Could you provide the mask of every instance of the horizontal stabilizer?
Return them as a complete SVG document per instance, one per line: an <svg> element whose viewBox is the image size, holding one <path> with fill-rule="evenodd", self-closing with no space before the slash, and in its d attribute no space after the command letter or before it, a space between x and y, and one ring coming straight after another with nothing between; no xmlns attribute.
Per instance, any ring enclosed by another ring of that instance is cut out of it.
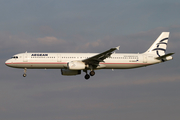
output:
<svg viewBox="0 0 180 120"><path fill-rule="evenodd" d="M159 60L160 60L165 58L174 54L175 53L169 53L167 54L166 54L162 56L155 58Z"/></svg>

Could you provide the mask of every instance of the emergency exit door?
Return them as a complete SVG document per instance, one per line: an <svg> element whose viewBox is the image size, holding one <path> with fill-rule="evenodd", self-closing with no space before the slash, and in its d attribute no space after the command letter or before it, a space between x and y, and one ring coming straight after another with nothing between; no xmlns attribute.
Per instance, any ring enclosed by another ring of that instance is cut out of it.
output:
<svg viewBox="0 0 180 120"><path fill-rule="evenodd" d="M143 63L147 63L147 55L143 55Z"/></svg>
<svg viewBox="0 0 180 120"><path fill-rule="evenodd" d="M61 62L61 55L59 54L57 54L57 62Z"/></svg>

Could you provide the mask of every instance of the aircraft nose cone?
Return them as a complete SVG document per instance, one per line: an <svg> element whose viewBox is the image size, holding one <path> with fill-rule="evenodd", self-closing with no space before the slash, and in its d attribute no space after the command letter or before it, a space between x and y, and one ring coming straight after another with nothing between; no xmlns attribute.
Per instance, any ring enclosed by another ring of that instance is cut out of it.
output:
<svg viewBox="0 0 180 120"><path fill-rule="evenodd" d="M5 65L9 66L10 62L10 60L7 60L5 63Z"/></svg>

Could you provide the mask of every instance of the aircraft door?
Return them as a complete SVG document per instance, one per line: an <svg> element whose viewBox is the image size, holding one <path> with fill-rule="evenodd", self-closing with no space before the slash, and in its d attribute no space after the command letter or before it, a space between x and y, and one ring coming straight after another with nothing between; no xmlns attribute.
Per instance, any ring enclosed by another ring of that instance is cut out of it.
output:
<svg viewBox="0 0 180 120"><path fill-rule="evenodd" d="M143 63L147 63L147 55L143 55Z"/></svg>
<svg viewBox="0 0 180 120"><path fill-rule="evenodd" d="M23 56L23 62L28 62L28 57L26 52Z"/></svg>
<svg viewBox="0 0 180 120"><path fill-rule="evenodd" d="M59 54L57 54L57 62L61 62L61 55Z"/></svg>

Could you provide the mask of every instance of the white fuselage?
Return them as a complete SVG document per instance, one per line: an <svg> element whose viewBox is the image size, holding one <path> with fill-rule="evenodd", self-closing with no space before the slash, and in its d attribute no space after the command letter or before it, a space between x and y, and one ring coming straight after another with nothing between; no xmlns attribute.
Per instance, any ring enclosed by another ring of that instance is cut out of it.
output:
<svg viewBox="0 0 180 120"><path fill-rule="evenodd" d="M99 53L23 53L19 54L13 55L15 56L4 63L8 66L16 68L38 69L67 69L67 63L73 61L81 61L97 54ZM100 62L98 67L95 69L127 69L141 67L154 64L159 63L162 61L154 58L158 56L156 56L152 54L121 54L115 53L110 56L103 61L105 62Z"/></svg>
<svg viewBox="0 0 180 120"><path fill-rule="evenodd" d="M120 50L119 49L120 46L113 48L112 48L101 53L26 53L28 52L14 55L11 59L7 60L5 63L7 66L17 68L23 68L24 72L23 77L26 77L26 73L27 69L61 69L61 74L69 76L70 75L77 75L81 74L81 71L86 72L85 79L89 79L90 77L95 75L95 71L93 70L100 69L128 69L141 67L155 64L173 59L171 55L175 54L174 53L170 53L166 54L166 50L169 37L169 32L162 32L161 34L151 46L147 51L141 54L125 54L127 53L122 54L112 53L116 50ZM88 70L90 70L89 74L88 75Z"/></svg>

